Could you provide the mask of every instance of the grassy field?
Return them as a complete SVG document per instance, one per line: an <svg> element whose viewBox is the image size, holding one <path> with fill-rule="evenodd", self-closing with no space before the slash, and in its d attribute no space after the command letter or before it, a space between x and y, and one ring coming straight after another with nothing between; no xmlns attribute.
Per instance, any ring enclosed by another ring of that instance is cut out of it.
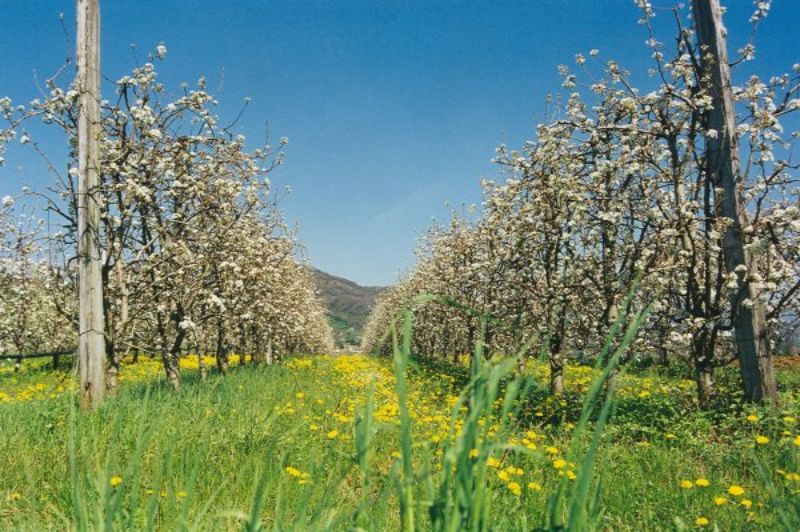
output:
<svg viewBox="0 0 800 532"><path fill-rule="evenodd" d="M800 516L800 438L798 432L800 373L790 368L780 370L782 411L768 412L741 405L723 381L719 408L706 414L692 409L693 382L652 370L629 370L617 377L610 421L593 445L593 429L603 417L599 399L586 407L591 420L584 430L579 418L584 400L600 370L576 365L567 369L567 394L549 399L543 387L547 371L543 364L529 364L525 380L510 380L499 364L488 363L465 394L460 393L470 381L469 369L412 365L398 384L392 360L352 355L293 358L272 367L237 367L228 376L197 383L196 358L185 359L185 385L178 394L167 389L157 363L147 360L124 367L122 389L94 414L74 408L72 375L37 364L24 364L22 373L3 366L0 376L0 528L17 530L70 529L252 530L321 529L347 530L456 529L452 516L459 512L461 527L493 527L497 530L530 530L568 522L576 499L585 506L584 527L620 530L659 530L684 527L729 530L797 530Z"/></svg>

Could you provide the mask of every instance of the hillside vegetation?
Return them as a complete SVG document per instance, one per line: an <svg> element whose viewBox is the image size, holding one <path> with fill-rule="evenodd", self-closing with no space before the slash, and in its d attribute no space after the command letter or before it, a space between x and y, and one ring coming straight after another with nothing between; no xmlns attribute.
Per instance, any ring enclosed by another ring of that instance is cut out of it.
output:
<svg viewBox="0 0 800 532"><path fill-rule="evenodd" d="M317 269L313 269L315 284L327 311L329 322L333 330L335 342L339 346L360 344L366 322L378 295L387 288L381 287L365 287L346 279L332 275Z"/></svg>

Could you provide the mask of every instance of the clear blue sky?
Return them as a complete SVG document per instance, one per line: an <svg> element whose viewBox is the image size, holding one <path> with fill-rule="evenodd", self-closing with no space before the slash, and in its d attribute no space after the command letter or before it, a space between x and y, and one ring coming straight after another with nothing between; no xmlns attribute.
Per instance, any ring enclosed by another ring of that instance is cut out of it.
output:
<svg viewBox="0 0 800 532"><path fill-rule="evenodd" d="M222 115L232 118L247 95L253 99L240 128L250 139L262 139L267 120L272 138L290 137L286 164L272 176L275 183L292 186L293 193L282 202L289 220L299 225L299 235L314 266L368 285L393 283L398 271L411 265L416 238L433 220L447 218L446 201L456 208L480 201L479 178L497 178L498 170L489 162L500 142L516 148L533 135L535 124L542 120L545 94L558 90L557 64L574 64L574 54L598 47L604 59L615 58L630 69L642 71L647 65L644 30L635 23L640 16L632 0L541 0L525 2L409 1L145 1L102 0L102 62L105 75L115 80L134 65L130 44L136 43L140 60L161 41L168 46L167 62L160 65L161 79L172 88L205 74L211 88L217 87L224 67L224 85L218 93ZM34 70L44 79L62 64L67 49L57 14L64 11L71 49L74 36L74 1L0 0L0 94L24 102L36 96ZM800 0L777 0L759 35L757 72L764 74L783 72L800 59L795 23L800 19ZM25 184L42 187L49 181L41 162L27 147L12 147L0 175L0 195L12 193ZM750 0L731 0L727 20L734 50L746 40ZM53 160L63 162L63 142L42 140ZM668 12L656 17L663 29L669 24ZM652 0L656 6L671 6L677 1Z"/></svg>

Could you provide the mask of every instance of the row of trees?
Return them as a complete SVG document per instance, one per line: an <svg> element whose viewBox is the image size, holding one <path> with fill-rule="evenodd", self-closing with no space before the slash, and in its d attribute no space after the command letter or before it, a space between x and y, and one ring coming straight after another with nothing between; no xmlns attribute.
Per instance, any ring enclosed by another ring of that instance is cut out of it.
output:
<svg viewBox="0 0 800 532"><path fill-rule="evenodd" d="M763 80L753 74L732 87L718 1L695 0L691 17L679 7L673 11L678 33L670 45L657 40L650 3L640 1L652 59L647 91L635 87L632 74L613 61L599 63L599 51L576 55L577 71L560 66L566 95L557 102L550 122L537 127L536 138L517 152L500 146L496 160L508 175L503 183L485 182L482 215L472 222L454 216L449 225L432 227L421 243L416 268L380 298L365 332L366 348L387 351L390 338L384 334L399 311L421 292L442 294L479 313L492 316L484 336L490 352L513 353L523 345L549 356L552 392L562 391L564 360L571 356L585 357L599 350L633 283L639 282L630 306L651 310L631 352L637 356L690 358L695 369L700 403L706 405L714 394L714 368L739 358L745 395L752 400L775 401L776 389L769 351L780 325L797 318L800 287L800 215L798 189L790 154L798 132L785 133L786 116L800 108L800 64L792 72ZM476 315L454 306L428 304L415 310L414 350L422 355L455 357L468 352L481 333ZM767 13L769 3L759 2L751 21L755 27ZM735 64L747 64L755 52L751 40ZM592 64L602 65L603 75L595 73Z"/></svg>
<svg viewBox="0 0 800 532"><path fill-rule="evenodd" d="M168 378L175 387L180 386L179 357L188 351L216 354L219 370L226 371L229 351L253 353L255 358L268 362L280 354L297 351L320 352L331 348L332 336L308 266L296 260L300 250L277 205L278 197L267 176L282 160L283 138L275 149L267 145L248 151L244 136L233 133L234 124L223 125L213 110L217 103L201 78L194 89L184 86L177 97L170 98L158 80L154 64L166 57L166 48L161 44L145 64L115 82L114 98L99 101L96 164L98 182L88 193L99 208L98 225L91 232L102 284L100 295L108 386L114 387L122 356L127 353L149 353L161 357ZM78 231L81 208L79 138L82 117L81 92L74 83L61 87L58 77L47 81L47 94L25 106L15 106L7 99L0 99L0 114L8 123L1 136L6 144L15 138L39 151L31 131L39 122L62 131L71 149L67 172L50 169L59 177L51 189L29 193L46 205L61 230L54 231L39 224L21 224L12 218L13 198L4 200L3 250L0 268L0 349L18 351L74 347L78 334L78 242L87 230Z"/></svg>

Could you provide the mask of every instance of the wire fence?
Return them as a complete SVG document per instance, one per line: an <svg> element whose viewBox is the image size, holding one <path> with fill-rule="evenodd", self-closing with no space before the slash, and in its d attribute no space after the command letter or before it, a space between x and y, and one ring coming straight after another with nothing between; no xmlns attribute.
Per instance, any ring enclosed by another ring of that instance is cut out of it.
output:
<svg viewBox="0 0 800 532"><path fill-rule="evenodd" d="M0 354L0 360L15 360L15 372L20 370L22 360L39 358L52 357L53 368L59 367L58 366L61 356L74 356L78 350L74 349L72 350L64 350L36 353L26 353L4 354Z"/></svg>
<svg viewBox="0 0 800 532"><path fill-rule="evenodd" d="M39 358L52 357L52 365L54 369L58 367L60 361L60 357L65 356L75 356L77 353L77 349L61 350L37 353L24 353L0 354L0 360L15 360L15 371L20 371L22 360L29 359L35 359ZM196 349L187 348L180 351L183 356L190 354L201 354ZM238 352L237 350L227 349L226 354ZM208 353L202 352L203 356L214 356L214 353ZM252 362L257 358L252 355L249 355ZM154 356L153 352L149 352L147 356Z"/></svg>

